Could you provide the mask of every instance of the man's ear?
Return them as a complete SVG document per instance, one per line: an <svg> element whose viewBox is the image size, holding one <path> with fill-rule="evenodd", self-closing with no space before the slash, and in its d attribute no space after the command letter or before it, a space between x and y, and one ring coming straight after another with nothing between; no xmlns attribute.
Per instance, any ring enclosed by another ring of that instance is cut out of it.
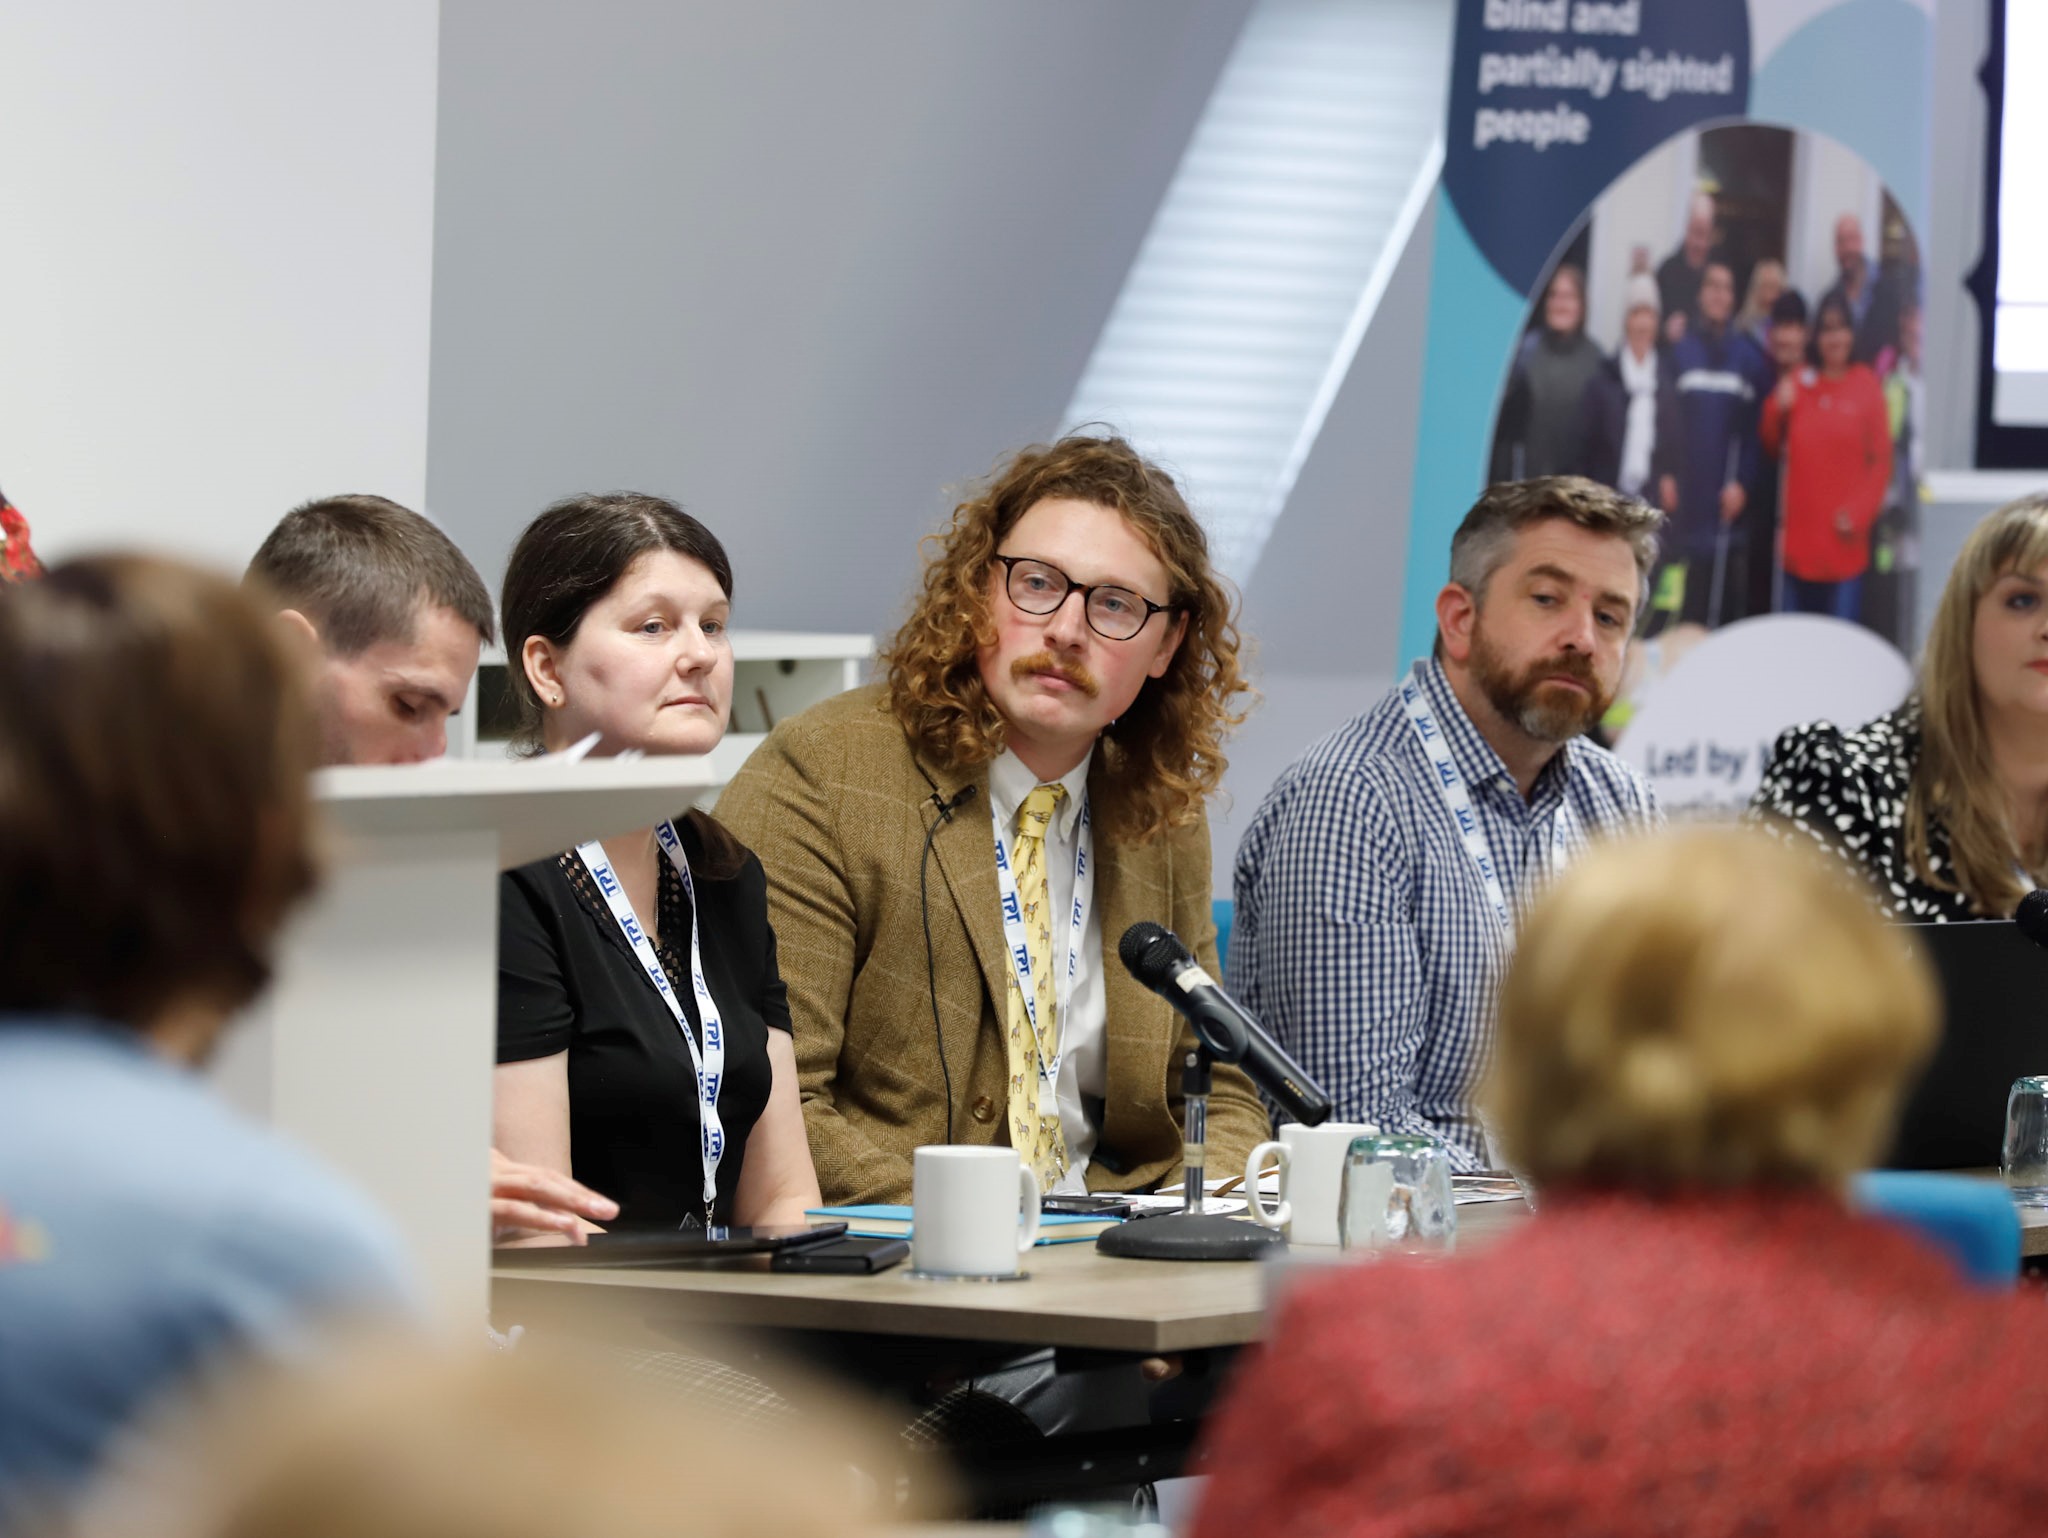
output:
<svg viewBox="0 0 2048 1538"><path fill-rule="evenodd" d="M324 646L317 628L310 618L299 610L288 608L279 611L275 618L278 631L284 638L287 646L308 668L318 663L324 651Z"/></svg>
<svg viewBox="0 0 2048 1538"><path fill-rule="evenodd" d="M1437 596L1435 604L1439 633L1445 657L1463 666L1469 659L1478 605L1476 597L1460 583L1445 584Z"/></svg>
<svg viewBox="0 0 2048 1538"><path fill-rule="evenodd" d="M1185 613L1177 613L1164 641L1148 670L1148 677L1157 679L1166 672L1184 639L1187 628L1187 617Z"/></svg>
<svg viewBox="0 0 2048 1538"><path fill-rule="evenodd" d="M521 648L520 661L527 682L544 707L561 703L565 692L560 675L558 655L553 644L544 636L534 635L526 638Z"/></svg>

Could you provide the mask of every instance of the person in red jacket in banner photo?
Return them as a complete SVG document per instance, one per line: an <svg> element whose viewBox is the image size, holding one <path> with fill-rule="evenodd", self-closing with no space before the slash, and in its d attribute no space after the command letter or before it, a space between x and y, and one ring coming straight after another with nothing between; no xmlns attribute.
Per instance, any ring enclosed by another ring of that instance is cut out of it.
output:
<svg viewBox="0 0 2048 1538"><path fill-rule="evenodd" d="M1819 306L1809 368L1786 373L1764 403L1760 427L1765 451L1784 458L1786 474L1781 523L1783 583L1778 606L1781 611L1822 614L1853 622L1859 620L1862 581L1871 561L1871 532L1881 511L1893 468L1889 416L1881 384L1867 365L1850 361L1856 333L1846 301L1832 293Z"/></svg>
<svg viewBox="0 0 2048 1538"><path fill-rule="evenodd" d="M32 551L29 526L25 518L6 497L4 491L0 491L0 581L14 581L31 579L42 575L42 567Z"/></svg>

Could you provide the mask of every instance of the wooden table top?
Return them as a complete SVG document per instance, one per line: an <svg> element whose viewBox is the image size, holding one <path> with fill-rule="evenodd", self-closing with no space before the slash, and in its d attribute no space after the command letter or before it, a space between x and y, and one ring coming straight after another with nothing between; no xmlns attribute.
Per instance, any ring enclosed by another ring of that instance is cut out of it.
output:
<svg viewBox="0 0 2048 1538"><path fill-rule="evenodd" d="M623 1312L682 1325L812 1329L1110 1350L1152 1354L1246 1344L1264 1334L1266 1267L1262 1262L1171 1262L1104 1257L1090 1242L1037 1247L1025 1259L1026 1279L1006 1282L936 1281L914 1278L905 1265L872 1277L770 1272L759 1262L716 1268L539 1268L500 1264L494 1271L493 1308L501 1327L563 1306L563 1288L598 1289ZM1460 1250L1478 1248L1523 1219L1528 1209L1515 1200L1459 1207ZM1337 1261L1338 1250L1297 1250L1295 1255ZM604 1306L586 1291L582 1307Z"/></svg>
<svg viewBox="0 0 2048 1538"><path fill-rule="evenodd" d="M1090 1242L1035 1248L1026 1259L1026 1279L997 1283L920 1280L903 1265L874 1277L769 1272L761 1261L716 1268L537 1268L500 1264L494 1272L494 1310L501 1326L564 1310L602 1310L668 1325L809 1329L1154 1353L1246 1344L1263 1334L1268 1266L1259 1262L1166 1262L1103 1257ZM1528 1209L1520 1200L1459 1206L1460 1252L1479 1250L1526 1219ZM2048 1209L2020 1209L2023 1256L2048 1255ZM1336 1261L1339 1251L1296 1250L1303 1262Z"/></svg>

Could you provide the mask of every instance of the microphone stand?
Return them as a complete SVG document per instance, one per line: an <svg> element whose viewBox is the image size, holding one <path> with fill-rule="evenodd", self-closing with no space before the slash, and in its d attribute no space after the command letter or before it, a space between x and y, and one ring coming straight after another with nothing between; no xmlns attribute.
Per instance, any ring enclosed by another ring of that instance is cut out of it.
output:
<svg viewBox="0 0 2048 1538"><path fill-rule="evenodd" d="M1207 1107L1214 1059L1206 1043L1201 1043L1184 1058L1182 1085L1184 1096L1184 1199L1182 1212L1153 1218L1129 1220L1106 1229L1097 1239L1097 1252L1127 1258L1198 1261L1255 1259L1287 1244L1281 1232L1249 1221L1204 1212ZM1257 1200L1256 1191L1248 1191L1248 1199Z"/></svg>

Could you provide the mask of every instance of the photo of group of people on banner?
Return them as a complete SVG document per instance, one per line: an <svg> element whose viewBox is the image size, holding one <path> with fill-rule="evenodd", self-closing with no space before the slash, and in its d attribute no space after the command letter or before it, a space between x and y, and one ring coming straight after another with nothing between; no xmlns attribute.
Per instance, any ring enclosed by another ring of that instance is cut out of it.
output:
<svg viewBox="0 0 2048 1538"><path fill-rule="evenodd" d="M1926 413L1922 380L1920 259L1914 234L1888 190L1861 159L1831 141L1779 128L1738 123L1680 137L1636 165L1588 211L1547 272L1507 378L1496 422L1488 480L1578 472L1660 507L1667 520L1645 628L1679 646L1734 621L1772 612L1821 614L1863 625L1911 653L1918 549L1918 438Z"/></svg>

